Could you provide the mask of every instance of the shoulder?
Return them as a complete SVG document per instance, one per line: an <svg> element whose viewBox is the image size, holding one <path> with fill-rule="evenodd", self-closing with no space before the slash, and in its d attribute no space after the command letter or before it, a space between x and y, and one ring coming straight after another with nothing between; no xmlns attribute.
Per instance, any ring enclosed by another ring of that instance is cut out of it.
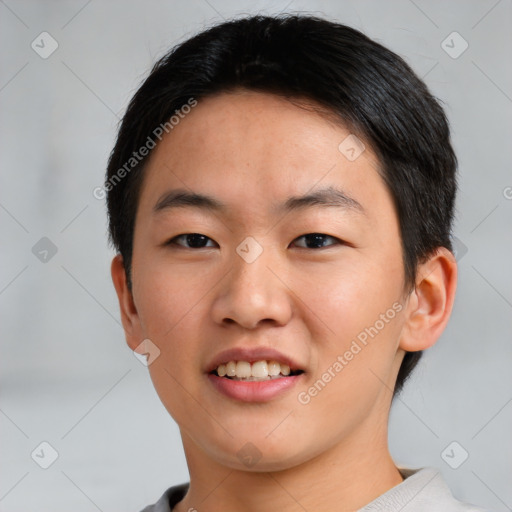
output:
<svg viewBox="0 0 512 512"><path fill-rule="evenodd" d="M141 512L171 512L173 507L180 501L181 501L187 492L189 487L189 483L184 483L182 484L176 485L169 488L165 491L158 501L151 505L146 506Z"/></svg>
<svg viewBox="0 0 512 512"><path fill-rule="evenodd" d="M404 478L403 482L391 489L363 508L358 512L392 512L397 511L408 512L490 512L465 502L457 500L452 494L439 470L432 468L411 469L407 468L398 468Z"/></svg>

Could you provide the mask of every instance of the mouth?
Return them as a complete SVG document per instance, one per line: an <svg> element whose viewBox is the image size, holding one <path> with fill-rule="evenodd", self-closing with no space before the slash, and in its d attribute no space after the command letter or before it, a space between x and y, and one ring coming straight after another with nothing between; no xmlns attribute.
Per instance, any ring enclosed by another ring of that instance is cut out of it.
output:
<svg viewBox="0 0 512 512"><path fill-rule="evenodd" d="M297 362L293 358L270 347L265 346L250 347L246 346L228 349L216 355L206 367L204 371L211 386L222 395L238 402L251 402L262 403L283 398L305 378L306 370L305 364Z"/></svg>
<svg viewBox="0 0 512 512"><path fill-rule="evenodd" d="M240 360L231 360L220 364L209 373L218 377L236 381L255 382L273 380L296 376L303 374L305 370L299 369L291 369L288 364L274 360L260 360L252 363L248 361Z"/></svg>
<svg viewBox="0 0 512 512"><path fill-rule="evenodd" d="M287 364L272 360L259 360L254 362L230 360L226 363L222 363L207 374L208 380L215 390L230 399L239 402L265 403L283 397L302 381L305 373L302 369L292 369Z"/></svg>

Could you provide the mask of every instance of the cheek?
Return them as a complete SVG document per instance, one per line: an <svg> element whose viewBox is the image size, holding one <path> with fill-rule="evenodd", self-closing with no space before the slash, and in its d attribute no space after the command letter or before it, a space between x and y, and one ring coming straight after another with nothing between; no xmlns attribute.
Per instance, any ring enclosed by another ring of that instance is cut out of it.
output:
<svg viewBox="0 0 512 512"><path fill-rule="evenodd" d="M200 396L198 381L200 366L198 358L199 344L204 338L200 316L205 314L201 299L204 295L204 280L199 279L195 281L175 271L161 271L153 265L145 272L140 273L140 286L141 308L139 312L144 335L155 343L160 351L160 355L148 368L155 389L162 402L172 417L180 424L186 424L193 417L200 417L204 412L194 400L189 400L190 396ZM202 286L196 286L195 282Z"/></svg>
<svg viewBox="0 0 512 512"><path fill-rule="evenodd" d="M364 255L356 254L335 264L320 265L314 269L306 269L292 278L294 290L307 306L303 311L308 311L312 321L316 318L315 322L323 331L327 338L346 340L357 335L359 331L374 324L400 297L402 278L400 267L388 265L384 260L371 261Z"/></svg>
<svg viewBox="0 0 512 512"><path fill-rule="evenodd" d="M192 387L200 369L197 356L198 344L205 339L200 316L204 314L204 304L200 304L202 297L205 301L205 279L193 279L179 271L164 268L140 259L137 277L137 297L140 301L137 305L143 337L150 339L160 350L159 357L148 367L156 389L165 405L172 409L177 406L176 397L182 395L176 391L180 384L186 386L190 392L194 393Z"/></svg>
<svg viewBox="0 0 512 512"><path fill-rule="evenodd" d="M311 273L305 273L296 294L304 298L308 307L303 310L309 317L309 325L319 355L313 378L329 382L328 386L334 394L331 398L341 406L352 396L361 396L367 386L370 394L381 386L376 375L387 375L391 369L397 348L400 331L403 323L401 297L402 274L400 266L389 266L384 258L369 262L362 256L354 258L349 264L319 272L312 277Z"/></svg>
<svg viewBox="0 0 512 512"><path fill-rule="evenodd" d="M154 336L159 338L166 337L172 334L178 324L188 315L193 313L194 305L204 293L204 282L200 278L191 276L185 273L177 265L173 268L156 258L152 259L141 257L134 260L134 288L136 288L136 298L140 299L136 305L143 328L149 337Z"/></svg>

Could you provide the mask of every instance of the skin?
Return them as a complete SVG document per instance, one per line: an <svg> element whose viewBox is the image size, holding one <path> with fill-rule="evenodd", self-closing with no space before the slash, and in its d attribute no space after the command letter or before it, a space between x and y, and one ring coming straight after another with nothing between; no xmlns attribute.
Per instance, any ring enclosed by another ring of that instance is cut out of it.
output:
<svg viewBox="0 0 512 512"><path fill-rule="evenodd" d="M161 352L148 369L160 399L179 426L190 473L190 490L174 510L222 511L301 510L346 511L359 509L403 480L388 451L387 428L392 391L405 351L425 350L436 342L449 318L455 294L457 271L454 256L444 247L419 267L415 290L404 294L404 277L398 220L390 193L377 171L378 161L368 144L360 157L350 162L338 147L351 131L309 110L273 95L242 90L201 100L153 150L147 167L135 222L131 294L128 289L121 255L114 257L111 268L128 345L133 350L148 337ZM305 371L299 386L266 403L244 403L219 394L203 373L214 355L230 347L269 345L297 360ZM306 406L298 402L298 393L311 387L363 331L396 303L403 305L401 310ZM349 209L312 207L300 212L273 214L272 204L330 185L343 190L363 206L365 215ZM153 214L152 209L164 191L177 188L210 195L230 205L226 215L187 207ZM236 247L248 236L255 238L264 250L250 265L236 253ZM236 454L248 441L257 447L262 456L254 466L246 467ZM198 233L208 237L199 248L190 247L182 237L174 247L165 243L183 233ZM329 236L316 245L302 236L318 232Z"/></svg>

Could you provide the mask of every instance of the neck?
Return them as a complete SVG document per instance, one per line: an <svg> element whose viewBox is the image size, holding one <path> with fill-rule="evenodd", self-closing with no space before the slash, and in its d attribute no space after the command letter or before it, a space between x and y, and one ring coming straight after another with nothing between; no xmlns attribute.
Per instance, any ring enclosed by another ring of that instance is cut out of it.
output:
<svg viewBox="0 0 512 512"><path fill-rule="evenodd" d="M377 436L371 436L373 442L358 433L359 442L353 439L344 439L330 449L311 459L294 467L279 471L243 471L221 465L205 455L186 434L182 432L183 442L190 474L190 486L187 495L174 507L176 512L195 510L202 512L233 512L241 510L252 512L271 509L287 512L302 510L322 510L326 512L355 511L363 507L391 488L401 483L403 479L390 456L387 446L387 428Z"/></svg>

